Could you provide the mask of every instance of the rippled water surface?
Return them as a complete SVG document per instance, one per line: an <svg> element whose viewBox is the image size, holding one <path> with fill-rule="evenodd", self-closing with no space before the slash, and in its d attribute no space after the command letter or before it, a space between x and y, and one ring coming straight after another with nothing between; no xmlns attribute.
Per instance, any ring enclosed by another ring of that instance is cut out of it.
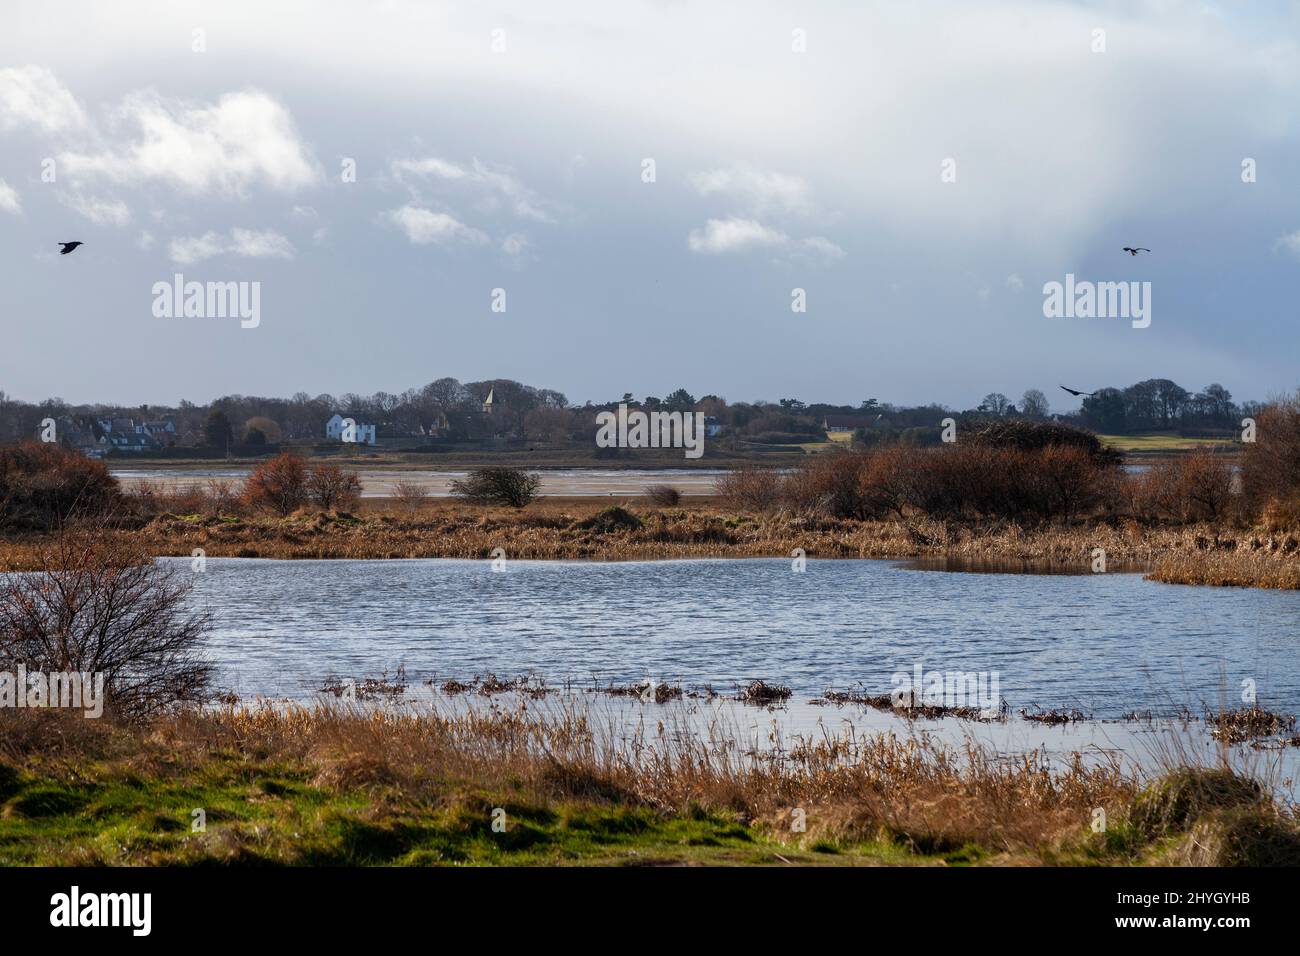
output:
<svg viewBox="0 0 1300 956"><path fill-rule="evenodd" d="M1300 593L1160 585L1135 574L1073 575L973 574L911 569L891 561L808 561L806 573L794 573L785 559L607 563L509 561L496 573L485 560L291 561L209 558L205 572L195 574L194 601L211 609L216 620L209 651L220 667L220 683L244 694L307 696L328 676L366 678L403 664L410 680L535 671L551 682L630 682L649 677L730 691L736 683L758 677L789 685L802 697L858 686L883 694L900 670L997 671L1001 694L1012 707L1076 707L1103 719L1131 710L1237 705L1242 679L1256 680L1262 703L1300 712ZM172 561L187 576L189 561Z"/></svg>

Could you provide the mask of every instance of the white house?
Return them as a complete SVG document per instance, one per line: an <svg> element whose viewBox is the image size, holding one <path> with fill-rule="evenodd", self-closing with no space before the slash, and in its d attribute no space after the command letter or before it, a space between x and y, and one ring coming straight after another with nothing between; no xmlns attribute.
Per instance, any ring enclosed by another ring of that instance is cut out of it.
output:
<svg viewBox="0 0 1300 956"><path fill-rule="evenodd" d="M364 423L345 418L336 412L326 423L325 430L327 439L372 445L376 445L376 428L374 424ZM349 433L348 424L352 426Z"/></svg>

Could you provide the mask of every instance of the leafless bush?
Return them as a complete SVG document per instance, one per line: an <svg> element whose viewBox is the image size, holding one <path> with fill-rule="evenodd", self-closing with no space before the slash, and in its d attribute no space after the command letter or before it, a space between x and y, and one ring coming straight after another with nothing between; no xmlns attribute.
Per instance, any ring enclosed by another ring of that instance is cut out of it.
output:
<svg viewBox="0 0 1300 956"><path fill-rule="evenodd" d="M92 460L51 443L25 441L11 447L0 448L0 527L47 530L58 526L70 518L103 515L121 505L118 484L101 461Z"/></svg>
<svg viewBox="0 0 1300 956"><path fill-rule="evenodd" d="M743 466L719 476L715 484L716 492L731 505L748 511L766 511L775 509L780 503L782 491L782 477L778 471L750 466Z"/></svg>
<svg viewBox="0 0 1300 956"><path fill-rule="evenodd" d="M311 468L306 477L305 489L308 499L322 509L327 511L340 509L349 510L355 509L360 500L362 488L360 478L356 473L345 471L337 465L329 464L320 464Z"/></svg>
<svg viewBox="0 0 1300 956"><path fill-rule="evenodd" d="M307 502L307 470L304 460L299 456L289 453L284 453L266 462L258 465L249 476L245 484L244 501L252 507L268 509L286 516Z"/></svg>
<svg viewBox="0 0 1300 956"><path fill-rule="evenodd" d="M430 495L429 489L419 481L403 479L392 483L390 487L393 499L409 511L415 511Z"/></svg>
<svg viewBox="0 0 1300 956"><path fill-rule="evenodd" d="M186 598L191 586L172 569L157 566L145 550L108 530L83 528L59 532L41 547L37 572L0 574L0 668L11 670L21 663L30 671L102 673L107 708L125 718L143 718L183 702L203 699L211 677L211 667L201 656L201 642L210 623L208 614L187 609Z"/></svg>
<svg viewBox="0 0 1300 956"><path fill-rule="evenodd" d="M138 482L126 491L126 510L132 514L150 516L168 513L182 515L228 515L241 513L244 509L241 499L242 491L232 482L213 479L201 484L158 483Z"/></svg>
<svg viewBox="0 0 1300 956"><path fill-rule="evenodd" d="M1225 518L1234 507L1233 468L1229 462L1208 452L1199 450L1188 455L1159 462L1138 479L1135 504L1139 517L1172 519L1178 521L1215 521Z"/></svg>
<svg viewBox="0 0 1300 956"><path fill-rule="evenodd" d="M652 503L662 507L671 507L676 506L680 503L682 495L677 488L664 484L653 484L644 489L645 496L650 499Z"/></svg>
<svg viewBox="0 0 1300 956"><path fill-rule="evenodd" d="M517 508L523 508L535 498L540 484L540 478L519 468L503 467L489 467L472 471L465 479L454 480L451 484L451 494L477 504L489 504L506 505Z"/></svg>
<svg viewBox="0 0 1300 956"><path fill-rule="evenodd" d="M1246 501L1255 514L1259 514L1269 502L1275 500L1286 501L1300 498L1300 395L1268 405L1256 417L1256 440L1245 444L1241 464L1243 490Z"/></svg>

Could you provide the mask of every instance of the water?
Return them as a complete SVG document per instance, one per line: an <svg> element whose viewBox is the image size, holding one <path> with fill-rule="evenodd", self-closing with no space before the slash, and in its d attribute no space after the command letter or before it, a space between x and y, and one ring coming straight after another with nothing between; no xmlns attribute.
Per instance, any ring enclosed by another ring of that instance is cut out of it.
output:
<svg viewBox="0 0 1300 956"><path fill-rule="evenodd" d="M684 495L714 495L716 479L726 471L718 469L537 469L541 482L541 494L556 496L615 496L640 495L648 485L670 484ZM239 484L249 475L249 468L203 468L197 469L163 468L146 469L111 467L111 473L128 486L181 488L202 487L213 481ZM434 471L364 468L358 470L364 497L392 497L395 483L401 481L420 485L432 498L449 496L451 481L468 476L466 471Z"/></svg>
<svg viewBox="0 0 1300 956"><path fill-rule="evenodd" d="M1135 709L1165 712L1239 706L1242 680L1255 680L1261 704L1300 713L1300 593L1166 585L1144 581L1139 574L1068 575L976 574L915 569L896 562L868 560L808 561L805 574L792 573L790 561L777 559L605 563L507 561L503 572L493 572L487 560L293 561L208 558L205 572L194 575L193 602L211 609L216 622L208 647L219 668L219 684L242 694L308 698L327 676L367 678L403 665L411 682L492 673L505 677L533 670L552 683L631 683L646 677L729 692L754 677L790 686L800 703L831 688L888 693L894 673L924 670L997 672L1000 693L1012 707L1072 707L1108 720ZM188 559L165 562L190 575Z"/></svg>

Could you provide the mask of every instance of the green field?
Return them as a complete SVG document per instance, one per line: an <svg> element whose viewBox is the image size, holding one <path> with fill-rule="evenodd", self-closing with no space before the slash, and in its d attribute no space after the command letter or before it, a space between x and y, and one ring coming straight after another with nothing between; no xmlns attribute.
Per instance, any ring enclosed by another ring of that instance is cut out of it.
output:
<svg viewBox="0 0 1300 956"><path fill-rule="evenodd" d="M1184 437L1172 432L1157 432L1155 433L1128 435L1097 435L1103 443L1120 451L1138 453L1165 453L1189 451L1199 448L1212 448L1217 447L1230 448L1238 443L1222 438L1202 438Z"/></svg>

